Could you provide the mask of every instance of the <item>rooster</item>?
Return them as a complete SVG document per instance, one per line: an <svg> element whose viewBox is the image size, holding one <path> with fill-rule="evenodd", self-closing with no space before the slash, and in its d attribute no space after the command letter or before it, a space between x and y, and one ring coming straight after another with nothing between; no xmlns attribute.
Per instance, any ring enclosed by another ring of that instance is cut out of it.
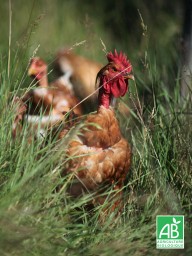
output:
<svg viewBox="0 0 192 256"><path fill-rule="evenodd" d="M118 195L112 208L113 209L117 207L122 202L121 193L122 188L131 163L131 149L128 142L122 137L118 121L115 116L114 109L115 99L124 96L128 89L128 79L133 79L133 75L131 73L132 67L125 54L116 52L107 54L108 64L100 70L95 81L99 91L98 98L98 108L96 113L88 115L84 124L86 128L80 128L80 134L75 136L69 143L67 153L70 160L63 174L74 174L74 180L69 189L69 193L73 196L77 197L86 192L97 192L99 188L105 185L113 185L114 192ZM102 204L106 199L100 196L95 199L95 204Z"/></svg>

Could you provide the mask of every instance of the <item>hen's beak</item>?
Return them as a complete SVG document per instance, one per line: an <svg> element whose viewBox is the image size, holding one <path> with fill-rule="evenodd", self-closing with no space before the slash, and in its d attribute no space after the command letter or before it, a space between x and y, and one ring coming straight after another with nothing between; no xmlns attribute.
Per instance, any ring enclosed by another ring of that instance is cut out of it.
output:
<svg viewBox="0 0 192 256"><path fill-rule="evenodd" d="M35 72L34 68L30 67L32 68L29 68L28 72L28 76L31 76L36 74L36 70Z"/></svg>
<svg viewBox="0 0 192 256"><path fill-rule="evenodd" d="M123 77L126 79L130 79L134 81L135 81L134 75L132 74L128 74Z"/></svg>

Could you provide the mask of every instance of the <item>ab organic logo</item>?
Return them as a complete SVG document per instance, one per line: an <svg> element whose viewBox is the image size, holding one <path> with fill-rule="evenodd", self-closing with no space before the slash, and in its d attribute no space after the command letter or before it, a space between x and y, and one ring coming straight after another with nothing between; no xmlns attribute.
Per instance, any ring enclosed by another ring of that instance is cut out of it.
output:
<svg viewBox="0 0 192 256"><path fill-rule="evenodd" d="M183 249L184 247L184 216L182 215L160 215L156 217L156 248L159 249Z"/></svg>

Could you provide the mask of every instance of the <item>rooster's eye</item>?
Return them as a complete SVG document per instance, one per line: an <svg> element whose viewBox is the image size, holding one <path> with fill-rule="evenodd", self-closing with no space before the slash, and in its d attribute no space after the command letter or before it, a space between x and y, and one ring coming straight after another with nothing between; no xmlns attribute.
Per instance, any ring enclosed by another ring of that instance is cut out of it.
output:
<svg viewBox="0 0 192 256"><path fill-rule="evenodd" d="M114 71L117 71L116 67L112 67L113 72Z"/></svg>

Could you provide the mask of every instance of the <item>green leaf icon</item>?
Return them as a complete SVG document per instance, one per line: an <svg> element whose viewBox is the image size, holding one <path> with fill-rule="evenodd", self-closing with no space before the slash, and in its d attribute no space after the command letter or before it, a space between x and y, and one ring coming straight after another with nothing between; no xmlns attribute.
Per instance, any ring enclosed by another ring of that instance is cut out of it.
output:
<svg viewBox="0 0 192 256"><path fill-rule="evenodd" d="M176 220L173 216L173 223L178 224L182 221L176 221Z"/></svg>

